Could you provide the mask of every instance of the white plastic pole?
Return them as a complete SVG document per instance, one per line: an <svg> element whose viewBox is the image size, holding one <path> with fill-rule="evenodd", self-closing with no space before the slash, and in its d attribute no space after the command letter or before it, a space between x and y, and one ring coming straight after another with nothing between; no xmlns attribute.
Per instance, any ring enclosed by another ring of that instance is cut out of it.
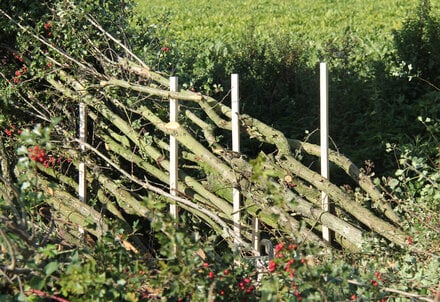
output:
<svg viewBox="0 0 440 302"><path fill-rule="evenodd" d="M259 219L257 218L253 218L252 238L252 242L254 253L254 255L258 257L261 256L260 251L260 238Z"/></svg>
<svg viewBox="0 0 440 302"><path fill-rule="evenodd" d="M327 63L320 63L320 141L321 163L321 174L324 178L329 179L329 172L328 149L328 70ZM330 210L328 196L325 192L321 193L322 208L325 212ZM322 229L322 236L325 241L330 241L330 231L327 227L323 226Z"/></svg>
<svg viewBox="0 0 440 302"><path fill-rule="evenodd" d="M240 152L240 140L239 109L239 78L238 74L231 74L231 98L232 120L232 151L236 152ZM237 187L233 187L233 217L234 227L233 229L239 239L241 237L240 212L240 193Z"/></svg>
<svg viewBox="0 0 440 302"><path fill-rule="evenodd" d="M85 152L85 145L83 144L87 142L87 109L85 103L79 103L79 130L80 150L82 153ZM86 167L85 163L81 161L78 168L79 175L78 176L78 194L80 201L85 202L87 201L87 186L86 171Z"/></svg>
<svg viewBox="0 0 440 302"><path fill-rule="evenodd" d="M178 143L174 135L170 135L170 141L169 145L170 149L170 194L174 196L178 195L177 194L178 184ZM170 99L170 122L178 122L178 100L174 99ZM178 92L178 77L170 77L170 92ZM178 212L176 204L170 204L170 214L174 219L178 219Z"/></svg>

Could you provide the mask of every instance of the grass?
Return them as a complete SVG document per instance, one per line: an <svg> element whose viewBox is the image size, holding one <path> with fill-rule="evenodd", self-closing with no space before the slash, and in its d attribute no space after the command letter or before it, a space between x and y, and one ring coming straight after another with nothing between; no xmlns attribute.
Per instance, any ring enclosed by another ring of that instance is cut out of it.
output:
<svg viewBox="0 0 440 302"><path fill-rule="evenodd" d="M169 37L179 43L213 41L236 44L242 42L242 37L250 33L262 37L279 36L298 41L306 42L311 47L318 49L323 42L341 39L347 31L356 36L366 48L373 52L384 53L385 41L391 41L393 29L399 29L405 17L417 7L418 0L376 0L372 1L358 0L247 0L243 1L235 0L226 1L214 0L167 0L137 0L137 11L155 22L163 16L167 16L169 23L168 31ZM440 4L433 4L434 11L439 12ZM377 41L381 42L382 46L375 45Z"/></svg>

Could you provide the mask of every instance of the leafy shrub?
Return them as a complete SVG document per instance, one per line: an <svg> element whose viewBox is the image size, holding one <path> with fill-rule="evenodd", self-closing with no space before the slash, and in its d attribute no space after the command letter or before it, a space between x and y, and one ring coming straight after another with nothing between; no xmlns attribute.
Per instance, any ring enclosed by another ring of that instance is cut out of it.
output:
<svg viewBox="0 0 440 302"><path fill-rule="evenodd" d="M41 108L48 111L55 106L62 106L60 112L72 112L73 105L61 101L55 105L47 94L43 77L52 72L53 63L47 61L47 53L67 65L70 60L49 47L39 49L25 36L16 34L16 27L7 22L1 35L13 44L14 50L2 48L2 75L9 83L2 82L2 102L8 106L1 110L2 161L0 235L2 268L5 278L0 281L1 299L95 301L133 301L154 299L159 294L163 299L201 301L213 298L226 301L241 300L285 301L314 300L378 300L405 296L407 291L425 295L434 295L438 281L439 212L438 165L438 120L421 119L430 134L395 150L401 166L394 178L384 178L382 182L404 220L402 225L410 235L405 248L392 246L376 238L358 254L319 254L319 248L276 236L275 258L269 261L261 277L248 250L241 255L225 246L198 220L190 215L184 216L185 226L181 228L165 214L166 210L159 199L144 200L155 216L151 228L145 226L153 235L157 250L154 261L128 250L126 240L136 232L127 234L122 225L114 225L98 240L80 228L70 227L71 246L65 246L64 221L54 216L46 202L57 186L49 185L45 192L40 185L45 179L35 177L35 167L54 164L50 158L62 158L57 168L68 174L69 157L53 144L63 138L51 136L51 129L60 123L75 124L74 118L33 126L33 116L18 110L27 86L36 84L40 89L38 95L29 95L40 100ZM182 49L163 39L165 29L138 23L132 27L112 10L129 14L125 2L111 1L101 8L96 1L83 2L85 10L73 10L71 14L65 14L67 2L61 1L53 5L61 14L55 14L44 5L39 5L25 25L76 57L82 58L98 71L104 67L83 49L90 37L101 43L95 51L105 51L118 46L104 40L84 19L88 12L98 12L94 16L102 20L107 29L120 39L132 38L142 43L133 47L145 60L161 69L182 73L193 70L186 78L186 87L214 94L222 93L222 87L227 87L227 79L217 82L217 75L232 71L242 73L245 81L242 94L248 96L244 103L246 111L261 115L293 137L301 127L313 127L316 117L309 100L316 95L315 73L306 58L310 54L302 46L279 37L261 37L254 33L244 36L245 43L254 46L249 48L210 42ZM321 55L330 59L334 73L335 95L344 96L343 105L351 109L341 113L341 123L334 128L344 140L352 143L359 131L361 137L358 141L371 150L371 144L388 141L421 111L434 110L438 94L428 93L413 99L401 80L379 73L390 70L385 66L368 62L368 71L376 70L374 77L360 68L362 51L352 33L348 32L344 40L328 44ZM364 84L372 91L372 104L358 106ZM10 5L9 13L24 14L25 7ZM386 87L390 83L404 90L389 102L387 98L395 93L394 87ZM13 165L22 170L17 175L6 170ZM371 129L359 130L364 123L374 124ZM297 115L297 124L285 125ZM393 123L398 125L394 132L389 129ZM432 43L431 39L422 39L420 43ZM423 69L423 63L416 68L427 74ZM400 136L394 139L398 143L404 139ZM29 81L40 76L42 81Z"/></svg>
<svg viewBox="0 0 440 302"><path fill-rule="evenodd" d="M438 31L440 24L440 18L432 14L430 1L426 0L420 0L416 13L405 21L401 30L394 33L397 52L399 60L411 65L411 74L435 87L440 87L440 77L438 73L439 68L440 56L438 50L440 46L440 34ZM422 82L416 86L426 85L426 83ZM427 90L422 88L422 91Z"/></svg>

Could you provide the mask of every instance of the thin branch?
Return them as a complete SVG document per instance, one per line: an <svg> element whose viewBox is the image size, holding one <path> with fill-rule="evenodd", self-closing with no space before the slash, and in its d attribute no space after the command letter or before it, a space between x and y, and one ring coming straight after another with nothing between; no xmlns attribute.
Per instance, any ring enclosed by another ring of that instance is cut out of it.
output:
<svg viewBox="0 0 440 302"><path fill-rule="evenodd" d="M380 287L381 290L388 292L397 294L403 296L407 297L414 298L418 299L422 301L435 302L435 300L429 297L418 295L419 294L410 293L400 290L387 287ZM365 287L367 285L363 283L356 280L351 279L346 281L351 284Z"/></svg>
<svg viewBox="0 0 440 302"><path fill-rule="evenodd" d="M417 76L414 78L421 80L423 82L424 82L433 88L438 91L440 91L440 87L437 86L431 82L425 79L418 76Z"/></svg>
<svg viewBox="0 0 440 302"><path fill-rule="evenodd" d="M109 38L121 47L131 56L142 65L143 68L149 69L149 67L137 56L122 43L114 37L99 25L97 21L89 14L87 14L86 17L87 20L94 26Z"/></svg>
<svg viewBox="0 0 440 302"><path fill-rule="evenodd" d="M18 22L14 20L11 16L7 14L4 10L0 9L0 13L2 14L17 26L25 32L29 34L48 47L53 50L60 54L60 55L73 62L82 68L86 70L92 71L89 67L83 64L77 60L67 54L54 46L43 38L36 34L32 32L27 28Z"/></svg>
<svg viewBox="0 0 440 302"><path fill-rule="evenodd" d="M16 263L15 251L9 239L4 232L3 229L0 228L0 234L6 244L8 249L11 262L9 265L4 268L7 271L12 271L15 269Z"/></svg>
<svg viewBox="0 0 440 302"><path fill-rule="evenodd" d="M104 87L113 86L120 87L147 94L149 94L161 97L164 99L174 98L175 99L192 101L199 102L204 98L201 94L187 91L176 92L172 92L168 90L165 90L151 87L137 84L133 84L129 82L115 78L111 78L107 81L101 81L99 86Z"/></svg>

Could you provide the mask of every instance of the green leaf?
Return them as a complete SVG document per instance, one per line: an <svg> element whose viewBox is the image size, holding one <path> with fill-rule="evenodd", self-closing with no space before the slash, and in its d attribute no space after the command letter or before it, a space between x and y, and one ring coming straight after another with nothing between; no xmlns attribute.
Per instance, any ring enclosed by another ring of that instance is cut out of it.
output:
<svg viewBox="0 0 440 302"><path fill-rule="evenodd" d="M27 297L24 293L20 293L18 297L17 296L17 301L21 301L19 302L24 301L22 302L28 301Z"/></svg>
<svg viewBox="0 0 440 302"><path fill-rule="evenodd" d="M54 261L47 264L44 269L46 276L50 276L53 273L58 270L59 263L56 261Z"/></svg>
<svg viewBox="0 0 440 302"><path fill-rule="evenodd" d="M400 176L404 174L404 170L400 169L396 170L395 174L396 176Z"/></svg>
<svg viewBox="0 0 440 302"><path fill-rule="evenodd" d="M388 184L391 189L393 189L397 187L399 183L400 182L396 179L391 179Z"/></svg>
<svg viewBox="0 0 440 302"><path fill-rule="evenodd" d="M123 286L128 282L124 279L120 279L117 281L117 285L119 286Z"/></svg>
<svg viewBox="0 0 440 302"><path fill-rule="evenodd" d="M38 276L35 276L30 280L29 285L31 288L40 290L44 287L45 283L45 279L42 278Z"/></svg>

